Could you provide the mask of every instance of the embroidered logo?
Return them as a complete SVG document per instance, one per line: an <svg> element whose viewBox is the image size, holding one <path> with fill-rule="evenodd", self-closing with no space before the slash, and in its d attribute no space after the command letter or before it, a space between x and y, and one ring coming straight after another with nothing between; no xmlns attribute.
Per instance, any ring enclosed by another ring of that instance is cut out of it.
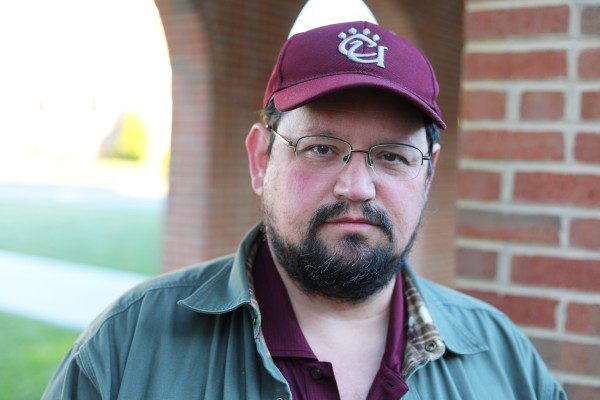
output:
<svg viewBox="0 0 600 400"><path fill-rule="evenodd" d="M348 31L349 35L342 31L338 36L342 41L338 47L339 52L345 55L352 61L359 63L375 63L380 67L385 68L384 61L384 53L388 48L377 44L380 38L378 34L374 34L371 39L368 35L372 32L367 28L360 33L354 28L350 28ZM377 47L377 52L365 53L357 53L357 50L364 45L369 48Z"/></svg>

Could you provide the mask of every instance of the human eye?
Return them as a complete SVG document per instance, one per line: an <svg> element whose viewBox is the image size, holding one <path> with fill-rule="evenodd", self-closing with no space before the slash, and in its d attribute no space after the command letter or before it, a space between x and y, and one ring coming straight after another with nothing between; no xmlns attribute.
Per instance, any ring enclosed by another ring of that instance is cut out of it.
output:
<svg viewBox="0 0 600 400"><path fill-rule="evenodd" d="M317 144L312 146L307 150L314 153L316 153L314 154L320 156L324 156L331 155L334 151L334 150L331 146L324 144Z"/></svg>
<svg viewBox="0 0 600 400"><path fill-rule="evenodd" d="M320 161L336 159L344 153L343 142L339 143L334 138L322 137L308 137L299 143L298 153L307 158L315 160L322 160Z"/></svg>
<svg viewBox="0 0 600 400"><path fill-rule="evenodd" d="M389 171L398 172L404 170L411 170L421 165L422 156L419 150L410 146L397 144L399 145L390 144L392 145L382 145L374 146L371 150L371 158L373 163L378 168Z"/></svg>
<svg viewBox="0 0 600 400"><path fill-rule="evenodd" d="M375 159L380 162L392 165L410 165L411 161L408 159L407 155L398 150L394 149L380 149L376 154Z"/></svg>

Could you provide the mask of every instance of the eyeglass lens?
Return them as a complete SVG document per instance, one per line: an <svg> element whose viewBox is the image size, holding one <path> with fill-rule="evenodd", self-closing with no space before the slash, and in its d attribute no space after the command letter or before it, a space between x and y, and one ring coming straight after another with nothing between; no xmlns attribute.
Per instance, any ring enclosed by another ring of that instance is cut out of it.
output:
<svg viewBox="0 0 600 400"><path fill-rule="evenodd" d="M296 155L298 159L308 171L321 174L334 174L339 173L350 159L352 150L350 144L338 138L326 136L307 136L300 139L296 145ZM422 164L423 156L419 149L407 145L395 144L374 145L370 150L367 161L377 176L388 179L397 180L407 180L414 179L419 173Z"/></svg>

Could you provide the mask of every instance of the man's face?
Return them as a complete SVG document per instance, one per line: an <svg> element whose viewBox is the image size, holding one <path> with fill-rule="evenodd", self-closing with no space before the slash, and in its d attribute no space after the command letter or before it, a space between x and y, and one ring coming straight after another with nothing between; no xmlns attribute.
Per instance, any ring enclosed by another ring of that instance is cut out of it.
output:
<svg viewBox="0 0 600 400"><path fill-rule="evenodd" d="M292 149L276 139L270 156L266 158L264 171L259 183L268 240L278 262L305 291L344 301L360 301L379 290L388 283L398 270L400 257L413 239L425 204L430 183L425 162L416 178L405 181L392 180L380 174L376 175L366 162L364 153L353 153L349 162L338 174L316 174L308 169ZM285 113L276 131L293 142L305 135L326 135L339 137L351 143L354 149L368 150L373 145L384 143L398 143L409 144L428 154L428 147L421 114L397 97L380 91L357 89L339 92L322 98L304 107ZM439 144L433 149L437 156ZM302 282L306 280L316 280L320 282Z"/></svg>

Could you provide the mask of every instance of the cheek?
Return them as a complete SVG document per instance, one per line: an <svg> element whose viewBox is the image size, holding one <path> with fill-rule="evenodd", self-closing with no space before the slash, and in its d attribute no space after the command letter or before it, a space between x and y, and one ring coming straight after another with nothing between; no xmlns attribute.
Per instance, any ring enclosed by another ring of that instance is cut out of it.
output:
<svg viewBox="0 0 600 400"><path fill-rule="evenodd" d="M297 200L300 201L302 200L302 196L300 196L302 193L309 192L311 188L315 185L316 181L313 175L306 172L305 168L302 168L295 164L293 164L289 171L289 178L286 182L289 190L297 195Z"/></svg>
<svg viewBox="0 0 600 400"><path fill-rule="evenodd" d="M265 181L265 199L268 203L273 214L277 221L277 225L282 229L288 230L291 228L298 231L305 229L305 225L312 217L317 208L323 203L327 180L310 174L293 162L289 162L284 165L275 165L267 174Z"/></svg>
<svg viewBox="0 0 600 400"><path fill-rule="evenodd" d="M423 187L417 182L404 182L389 189L381 189L378 193L382 202L393 221L395 230L398 236L401 240L410 235L411 235L418 222L422 209L425 203L423 195Z"/></svg>
<svg viewBox="0 0 600 400"><path fill-rule="evenodd" d="M318 207L320 206L323 199L323 191L326 184L326 180L312 174L306 172L305 169L295 165L290 165L288 172L286 174L286 178L281 182L285 191L285 198L288 199L288 204L295 209L294 219L289 222L293 222L297 219L303 222L311 218Z"/></svg>

